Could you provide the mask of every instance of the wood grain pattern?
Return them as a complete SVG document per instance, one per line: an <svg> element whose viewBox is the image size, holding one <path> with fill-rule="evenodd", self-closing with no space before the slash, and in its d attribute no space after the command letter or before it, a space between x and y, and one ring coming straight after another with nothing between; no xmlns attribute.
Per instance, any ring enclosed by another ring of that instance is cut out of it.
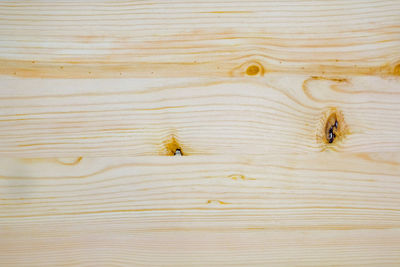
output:
<svg viewBox="0 0 400 267"><path fill-rule="evenodd" d="M240 76L244 73L241 69L254 62L262 65L266 72L288 72L322 74L400 74L400 50L400 2L396 0L336 1L285 1L184 1L180 0L154 1L43 1L1 1L0 6L0 73L26 77L81 77L137 77Z"/></svg>
<svg viewBox="0 0 400 267"><path fill-rule="evenodd" d="M90 1L9 0L0 2L0 266L359 266L400 266L400 9L400 0L271 1L203 0Z"/></svg>
<svg viewBox="0 0 400 267"><path fill-rule="evenodd" d="M186 266L268 265L279 266L298 265L355 266L394 266L400 262L400 153L339 154L326 152L320 154L253 157L216 156L190 157L134 157L66 159L0 159L0 261L6 266L92 265L99 262L108 266Z"/></svg>
<svg viewBox="0 0 400 267"><path fill-rule="evenodd" d="M185 155L216 154L233 154L298 153L331 150L353 152L370 152L399 151L400 145L398 126L400 119L400 77L353 76L321 77L297 75L271 74L262 78L210 79L201 78L171 79L103 79L99 80L39 79L4 78L0 84L0 153L5 156L36 157L151 155L173 155L171 149L180 147ZM332 144L327 144L323 141L325 118L332 108L339 110L344 115L340 125L346 125L347 131L343 138Z"/></svg>

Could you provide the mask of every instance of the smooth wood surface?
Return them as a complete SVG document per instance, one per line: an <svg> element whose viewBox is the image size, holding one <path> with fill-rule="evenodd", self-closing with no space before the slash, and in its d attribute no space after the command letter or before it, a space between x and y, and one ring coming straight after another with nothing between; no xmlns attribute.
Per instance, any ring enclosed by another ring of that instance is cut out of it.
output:
<svg viewBox="0 0 400 267"><path fill-rule="evenodd" d="M214 156L192 157L170 157L54 159L0 159L0 192L1 196L0 215L0 261L5 266L27 266L83 265L124 266L140 265L163 266L247 265L355 266L397 265L400 260L400 153L360 154L340 154L328 152L322 154L251 157Z"/></svg>
<svg viewBox="0 0 400 267"><path fill-rule="evenodd" d="M0 2L0 266L326 266L400 266L400 0L271 1L267 0L236 1L150 0L138 1L16 0Z"/></svg>
<svg viewBox="0 0 400 267"><path fill-rule="evenodd" d="M299 1L232 1L185 1L179 0L157 1L1 1L0 6L0 73L25 77L81 78L86 77L157 77L242 76L249 64L257 63L262 65L265 72L287 72L323 74L400 74L400 15L400 2L396 0L378 0Z"/></svg>
<svg viewBox="0 0 400 267"><path fill-rule="evenodd" d="M67 79L38 79L4 78L0 84L0 154L7 156L34 157L156 155L170 155L171 142L182 148L184 155L219 154L248 154L317 152L327 150L354 152L367 152L400 151L400 140L398 130L400 119L400 77L350 76L331 77L277 74L271 74L262 78L212 79L199 78L173 79L87 79L83 80ZM347 130L342 139L327 145L322 137L326 116L333 107L342 113L343 119L339 124L346 125Z"/></svg>

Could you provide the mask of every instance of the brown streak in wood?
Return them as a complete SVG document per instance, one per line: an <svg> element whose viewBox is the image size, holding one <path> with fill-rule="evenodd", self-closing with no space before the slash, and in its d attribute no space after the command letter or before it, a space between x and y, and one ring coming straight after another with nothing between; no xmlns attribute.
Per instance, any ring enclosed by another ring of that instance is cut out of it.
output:
<svg viewBox="0 0 400 267"><path fill-rule="evenodd" d="M230 203L219 200L209 200L208 199L207 204L210 204L215 203L224 205L228 204L232 204Z"/></svg>
<svg viewBox="0 0 400 267"><path fill-rule="evenodd" d="M374 163L381 163L390 165L395 166L399 166L400 164L394 161L386 160L379 159L375 157L373 159L370 154L364 153L357 153L356 155L360 158L364 159L365 160L370 161Z"/></svg>
<svg viewBox="0 0 400 267"><path fill-rule="evenodd" d="M254 178L249 178L244 175L240 174L231 174L233 175L229 175L228 177L233 180L257 180Z"/></svg>
<svg viewBox="0 0 400 267"><path fill-rule="evenodd" d="M389 95L399 95L400 93L395 91L388 92L376 90L355 90L349 91L342 88L344 87L335 86L337 85L332 85L331 87L332 91L339 92L337 93L352 94L372 94ZM380 87L379 89L381 89Z"/></svg>
<svg viewBox="0 0 400 267"><path fill-rule="evenodd" d="M224 210L258 210L262 211L275 210L294 210L317 209L322 209L326 210L328 209L335 210L339 209L348 210L368 210L387 211L400 212L400 209L388 208L380 208L376 207L374 208L354 206L312 206L290 207L281 207L261 208L255 207L249 208L247 207L217 208L214 205L214 208L199 207L185 208L177 209L179 208L154 208L132 209L105 210L85 211L68 212L39 214L10 215L0 216L0 218L18 218L41 217L57 216L78 215L98 214L115 213L125 213L142 212L146 212L153 211L151 212L164 211L174 211L197 210L207 211ZM227 202L221 203L217 200L219 204L232 204ZM210 203L214 200L210 200L209 199Z"/></svg>
<svg viewBox="0 0 400 267"><path fill-rule="evenodd" d="M62 159L56 159L57 162L63 165L68 165L73 166L71 165L76 165L81 162L82 158L83 157L77 157L74 161L68 162Z"/></svg>
<svg viewBox="0 0 400 267"><path fill-rule="evenodd" d="M226 77L232 76L236 77L249 76L246 72L251 63L258 66L261 70L253 76L263 76L266 72L264 65L268 65L268 72L278 72L305 74L326 75L341 75L345 73L349 75L400 75L400 64L395 66L388 64L381 66L366 67L354 66L349 67L332 65L303 67L284 67L279 64L268 64L268 62L263 62L264 64L254 61L247 62L240 65L232 70L229 66L233 59L222 59L211 62L211 61L188 60L185 62L144 62L132 61L128 62L120 61L116 61L110 56L88 59L85 61L77 59L75 60L66 60L35 61L34 65L31 60L0 59L0 75L5 75L28 78L121 78L122 74L124 78L157 77L185 77L193 75L204 77Z"/></svg>
<svg viewBox="0 0 400 267"><path fill-rule="evenodd" d="M208 14L250 14L254 12L250 11L212 11L210 12L196 12L198 13L205 14L203 13Z"/></svg>
<svg viewBox="0 0 400 267"><path fill-rule="evenodd" d="M311 93L308 84L313 81L319 80L323 80L330 81L338 83L349 83L348 79L344 78L327 77L317 76L311 76L311 77L305 80L302 85L302 89L305 95L310 99L316 102L331 102L328 100L321 100L314 97ZM333 91L332 86L330 86L330 87Z"/></svg>

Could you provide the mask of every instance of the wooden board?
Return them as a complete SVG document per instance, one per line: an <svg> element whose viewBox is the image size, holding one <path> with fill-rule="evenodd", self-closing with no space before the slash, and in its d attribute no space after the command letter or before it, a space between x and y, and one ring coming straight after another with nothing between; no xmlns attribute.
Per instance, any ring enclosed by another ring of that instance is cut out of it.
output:
<svg viewBox="0 0 400 267"><path fill-rule="evenodd" d="M400 59L400 0L271 1L267 0L141 1L16 0L0 2L0 266L320 266L400 266Z"/></svg>
<svg viewBox="0 0 400 267"><path fill-rule="evenodd" d="M344 154L338 157L329 153L322 154L257 157L210 156L196 157L90 158L73 161L65 159L4 159L0 160L0 192L2 199L0 210L0 262L7 266L97 265L151 265L160 266L250 265L355 266L396 265L400 260L400 154Z"/></svg>
<svg viewBox="0 0 400 267"><path fill-rule="evenodd" d="M250 65L259 65L264 72L295 72L321 74L329 73L342 74L400 74L400 28L400 3L396 0L360 0L313 1L262 1L258 0L248 1L227 0L187 1L178 0L160 1L50 1L42 0L26 2L20 1L1 1L0 6L0 73L25 77L90 77L94 78L115 77L135 77L242 76Z"/></svg>
<svg viewBox="0 0 400 267"><path fill-rule="evenodd" d="M185 155L218 154L248 154L317 152L327 150L347 152L395 152L400 150L398 127L400 120L400 77L351 76L329 77L276 74L271 74L263 78L211 79L182 78L178 79L101 79L97 80L39 79L3 79L0 85L0 128L0 153L4 155L36 157L154 155L171 155L178 146ZM338 115L339 125L343 128L341 138L330 144L326 142L325 130L328 118L333 112Z"/></svg>

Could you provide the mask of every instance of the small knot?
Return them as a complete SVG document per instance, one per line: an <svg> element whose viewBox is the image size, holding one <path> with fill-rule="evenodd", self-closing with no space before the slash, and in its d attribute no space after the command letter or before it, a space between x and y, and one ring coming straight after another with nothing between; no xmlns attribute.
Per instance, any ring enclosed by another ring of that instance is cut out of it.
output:
<svg viewBox="0 0 400 267"><path fill-rule="evenodd" d="M344 119L343 113L335 108L330 108L323 116L322 120L321 118L319 129L317 131L317 140L322 146L324 150L328 148L335 149L334 144L338 142L343 140L346 136L350 134L348 127Z"/></svg>
<svg viewBox="0 0 400 267"><path fill-rule="evenodd" d="M250 76L252 76L257 75L260 71L260 70L259 66L255 65L252 65L248 67L246 71L246 74Z"/></svg>
<svg viewBox="0 0 400 267"><path fill-rule="evenodd" d="M163 142L164 144L164 148L162 153L163 155L174 156L183 156L184 154L182 147L178 141L174 134L172 134L168 139Z"/></svg>
<svg viewBox="0 0 400 267"><path fill-rule="evenodd" d="M399 75L400 77L400 63L396 65L393 70L393 74L395 75Z"/></svg>
<svg viewBox="0 0 400 267"><path fill-rule="evenodd" d="M263 65L258 62L254 61L250 61L242 64L231 71L231 76L236 77L250 76L249 77L263 76L265 72Z"/></svg>
<svg viewBox="0 0 400 267"><path fill-rule="evenodd" d="M179 148L175 150L174 156L183 156L183 155L180 148Z"/></svg>
<svg viewBox="0 0 400 267"><path fill-rule="evenodd" d="M245 72L247 76L262 76L264 73L264 69L262 65L260 63L256 62L252 62L247 64L246 72Z"/></svg>
<svg viewBox="0 0 400 267"><path fill-rule="evenodd" d="M328 130L329 128L327 135L326 133L327 141L330 143L332 143L336 137L336 135L338 128L338 123L335 112L330 116L333 118L328 119L327 125L326 126ZM333 122L334 120L334 124ZM332 121L329 121L330 120Z"/></svg>

